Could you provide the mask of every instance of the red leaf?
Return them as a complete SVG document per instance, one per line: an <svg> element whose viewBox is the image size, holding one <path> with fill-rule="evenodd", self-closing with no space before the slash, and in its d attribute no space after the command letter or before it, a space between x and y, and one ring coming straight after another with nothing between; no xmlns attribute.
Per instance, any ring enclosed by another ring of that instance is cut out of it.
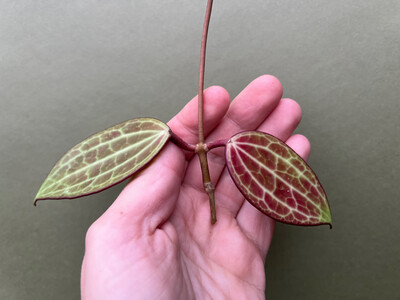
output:
<svg viewBox="0 0 400 300"><path fill-rule="evenodd" d="M263 213L280 222L298 225L312 225L331 224L331 215L326 195L315 173L299 155L282 141L266 133L255 131L247 131L236 134L227 142L226 151L226 161L229 172L233 180L241 192L248 201Z"/></svg>

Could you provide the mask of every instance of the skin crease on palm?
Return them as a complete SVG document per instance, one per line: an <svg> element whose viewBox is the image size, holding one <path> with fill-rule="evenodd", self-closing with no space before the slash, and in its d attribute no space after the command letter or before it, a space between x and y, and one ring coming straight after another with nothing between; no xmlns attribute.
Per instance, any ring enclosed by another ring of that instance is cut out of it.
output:
<svg viewBox="0 0 400 300"><path fill-rule="evenodd" d="M264 265L276 222L260 212L245 200L231 179L226 169L223 148L213 149L208 154L211 177L216 189L217 224L211 226L208 196L203 190L201 172L197 156L182 150L170 141L151 164L136 175L106 212L89 228L86 238L86 249L82 267L81 286L82 299L265 299L265 276ZM204 94L204 120L206 141L228 138L235 133L245 130L260 130L280 138L306 160L310 154L310 144L303 135L291 135L301 120L301 109L293 99L282 99L282 87L278 79L268 74L254 80L231 102L227 90L217 86L209 87ZM197 143L197 97L194 97L168 124L172 131L189 143Z"/></svg>

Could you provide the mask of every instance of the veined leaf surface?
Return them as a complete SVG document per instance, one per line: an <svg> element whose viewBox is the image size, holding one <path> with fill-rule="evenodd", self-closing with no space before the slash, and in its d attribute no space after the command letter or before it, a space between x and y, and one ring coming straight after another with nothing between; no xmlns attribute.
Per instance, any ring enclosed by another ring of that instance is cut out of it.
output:
<svg viewBox="0 0 400 300"><path fill-rule="evenodd" d="M226 161L229 172L233 180L246 199L260 211L278 221L298 225L318 225L331 223L331 215L326 195L316 175L303 159L282 141L266 133L254 131L247 131L234 135L228 142L226 148Z"/></svg>
<svg viewBox="0 0 400 300"><path fill-rule="evenodd" d="M112 186L126 179L145 165L160 151L170 137L170 131L167 125L158 120L150 118L140 118L123 122L91 136L68 151L55 165L41 187L34 201L46 199L71 199L99 192Z"/></svg>

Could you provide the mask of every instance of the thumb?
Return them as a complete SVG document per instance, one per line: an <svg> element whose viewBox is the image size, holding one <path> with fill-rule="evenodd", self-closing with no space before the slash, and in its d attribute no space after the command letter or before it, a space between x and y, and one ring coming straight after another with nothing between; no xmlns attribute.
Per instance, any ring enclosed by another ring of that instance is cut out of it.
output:
<svg viewBox="0 0 400 300"><path fill-rule="evenodd" d="M186 162L183 151L170 142L168 142L164 149L160 152L146 168L134 176L132 181L126 186L115 201L96 223L103 223L111 226L121 234L125 231L131 237L133 235L152 234L157 228L161 224L166 221L174 210L179 193L181 183L185 172Z"/></svg>
<svg viewBox="0 0 400 300"><path fill-rule="evenodd" d="M174 210L179 193L182 180L185 174L187 161L182 150L169 141L165 147L152 161L146 168L134 176L134 180L129 183L110 207L92 226L90 231L111 232L118 232L117 236L132 238L132 234L139 235L153 233L159 225L166 221ZM207 89L204 94L206 100L204 104L206 129L207 133L214 128L225 114L229 106L229 94L221 87L214 86ZM168 124L172 131L188 142L194 142L197 137L197 97L194 97Z"/></svg>

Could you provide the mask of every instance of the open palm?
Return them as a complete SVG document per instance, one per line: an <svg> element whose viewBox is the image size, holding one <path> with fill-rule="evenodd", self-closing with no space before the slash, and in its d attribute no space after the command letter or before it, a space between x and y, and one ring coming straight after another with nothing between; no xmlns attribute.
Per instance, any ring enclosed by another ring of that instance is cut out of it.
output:
<svg viewBox="0 0 400 300"><path fill-rule="evenodd" d="M212 181L216 187L215 196L218 223L211 225L208 197L202 186L201 172L197 156L183 151L172 143L168 143L155 160L129 183L111 206L89 229L86 240L86 250L82 268L81 286L83 299L264 299L265 287L264 263L274 230L274 221L261 213L245 200L232 181L226 169L223 149L214 149L208 153ZM301 120L301 110L297 103L289 99L281 99L282 89L278 80L272 76L264 75L251 82L231 103L227 92L222 87L210 87L204 94L205 133L208 141L227 138L240 131L247 130L260 130L271 134L283 140L305 159L309 156L310 144L304 136L291 134ZM197 143L197 98L193 98L168 124L172 131L189 143Z"/></svg>

